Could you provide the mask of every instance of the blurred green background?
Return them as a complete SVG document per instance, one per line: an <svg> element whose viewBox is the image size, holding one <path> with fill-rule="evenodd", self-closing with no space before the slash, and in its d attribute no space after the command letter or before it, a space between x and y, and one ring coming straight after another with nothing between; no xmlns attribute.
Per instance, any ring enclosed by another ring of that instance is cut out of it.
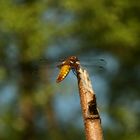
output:
<svg viewBox="0 0 140 140"><path fill-rule="evenodd" d="M86 1L75 0L0 0L0 140L74 140L79 139L84 140L85 138L79 98L76 78L72 73L60 84L56 84L55 80L59 70L54 66L59 60L71 55L76 55L83 61L92 66L94 62L98 65L95 60L102 58L106 63L101 70L95 71L96 67L86 67L89 71L95 92L96 92L97 100L101 116L105 140L140 140L140 134L140 71L140 1L136 0L100 0L96 1L92 0L84 0Z"/></svg>

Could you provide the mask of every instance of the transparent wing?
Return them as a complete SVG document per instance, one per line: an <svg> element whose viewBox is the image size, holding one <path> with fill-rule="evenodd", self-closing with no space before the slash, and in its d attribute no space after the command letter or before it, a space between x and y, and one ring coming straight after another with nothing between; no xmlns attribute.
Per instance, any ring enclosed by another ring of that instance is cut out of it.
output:
<svg viewBox="0 0 140 140"><path fill-rule="evenodd" d="M106 60L103 58L98 58L88 57L90 58L84 57L79 57L79 58L81 65L88 68L89 67L105 67L106 63ZM40 65L43 65L41 66L46 65L50 68L54 68L58 66L56 65L62 64L60 63L66 59L54 60L56 59L40 59L39 61Z"/></svg>
<svg viewBox="0 0 140 140"><path fill-rule="evenodd" d="M95 66L99 67L100 66L104 67L106 65L106 61L105 60L101 58L102 59L83 59L80 61L83 66L88 67L95 67Z"/></svg>
<svg viewBox="0 0 140 140"><path fill-rule="evenodd" d="M39 75L41 73L39 72L45 71L45 72L50 74L47 74L47 77L51 77L55 76L56 79L57 75L59 72L59 70L57 70L57 65L61 64L63 60L64 62L65 58L63 59L51 59L41 58L37 63L35 70L35 73L36 71ZM78 57L80 61L82 67L86 69L91 72L101 72L105 70L106 62L107 61L103 58L87 57ZM57 73L57 74L54 74L53 75L53 71L55 71L55 73Z"/></svg>

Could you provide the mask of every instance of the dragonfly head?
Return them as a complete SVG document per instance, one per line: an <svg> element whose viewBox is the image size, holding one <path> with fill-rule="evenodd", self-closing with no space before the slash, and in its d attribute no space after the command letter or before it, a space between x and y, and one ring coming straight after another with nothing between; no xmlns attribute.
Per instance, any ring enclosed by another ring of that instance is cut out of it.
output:
<svg viewBox="0 0 140 140"><path fill-rule="evenodd" d="M77 69L79 67L80 63L77 57L75 56L71 56L67 58L58 65L56 66L59 68L60 68L65 65L69 65L71 68L72 69Z"/></svg>
<svg viewBox="0 0 140 140"><path fill-rule="evenodd" d="M77 57L76 56L72 56L68 58L69 64L70 65L72 69L77 69L79 67L80 63Z"/></svg>

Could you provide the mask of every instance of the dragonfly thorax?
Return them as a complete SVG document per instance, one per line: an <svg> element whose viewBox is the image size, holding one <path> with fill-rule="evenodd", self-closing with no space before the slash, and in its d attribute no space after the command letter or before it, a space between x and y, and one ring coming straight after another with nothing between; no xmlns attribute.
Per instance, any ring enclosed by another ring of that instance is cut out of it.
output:
<svg viewBox="0 0 140 140"><path fill-rule="evenodd" d="M61 69L60 70L59 74L56 80L56 82L61 82L63 79L64 81L64 79L68 74L70 71L71 69L75 74L80 67L80 63L77 57L76 56L73 56L69 57L63 61L62 62L62 63L57 66Z"/></svg>
<svg viewBox="0 0 140 140"><path fill-rule="evenodd" d="M63 61L62 60L61 64L60 64L56 66L60 68L65 65L69 65L71 68L72 69L78 69L80 65L80 63L77 57L75 56L71 56L69 57Z"/></svg>

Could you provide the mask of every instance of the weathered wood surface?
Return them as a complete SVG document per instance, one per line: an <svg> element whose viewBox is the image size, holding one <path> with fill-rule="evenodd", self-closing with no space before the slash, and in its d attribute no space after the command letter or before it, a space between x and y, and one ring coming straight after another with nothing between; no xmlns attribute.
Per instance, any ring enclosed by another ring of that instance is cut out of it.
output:
<svg viewBox="0 0 140 140"><path fill-rule="evenodd" d="M77 70L77 75L79 91L81 105L83 116L85 128L86 140L103 140L103 134L101 125L101 121L99 113L97 107L96 101L96 97L92 87L91 82L89 78L89 76L86 70L85 70L80 67Z"/></svg>
<svg viewBox="0 0 140 140"><path fill-rule="evenodd" d="M79 92L81 105L83 116L85 128L86 140L103 140L103 134L101 125L101 121L99 113L97 107L96 101L96 97L92 87L91 80L90 82L89 76L86 70L81 67L80 62L76 56L70 56L59 65L57 66L60 68L60 72L56 81L57 82L61 82L68 74L71 69L72 69L77 77L78 81Z"/></svg>

